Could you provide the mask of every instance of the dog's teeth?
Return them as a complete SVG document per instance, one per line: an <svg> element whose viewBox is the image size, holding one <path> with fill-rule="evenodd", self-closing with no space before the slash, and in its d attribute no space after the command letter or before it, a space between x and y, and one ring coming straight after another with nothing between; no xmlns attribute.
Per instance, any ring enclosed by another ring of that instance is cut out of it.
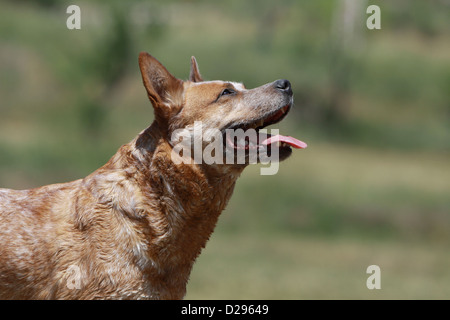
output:
<svg viewBox="0 0 450 320"><path fill-rule="evenodd" d="M281 147L281 143L279 140L276 144L276 147L279 148Z"/></svg>

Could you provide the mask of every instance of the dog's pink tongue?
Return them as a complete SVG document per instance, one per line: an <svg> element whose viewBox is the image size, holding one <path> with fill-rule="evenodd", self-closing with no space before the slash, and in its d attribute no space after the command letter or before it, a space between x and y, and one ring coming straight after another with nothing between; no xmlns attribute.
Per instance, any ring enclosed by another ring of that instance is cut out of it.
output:
<svg viewBox="0 0 450 320"><path fill-rule="evenodd" d="M262 144L268 145L277 142L284 142L295 148L302 149L306 148L307 144L306 143L289 136L276 135L272 136L271 136L263 141Z"/></svg>

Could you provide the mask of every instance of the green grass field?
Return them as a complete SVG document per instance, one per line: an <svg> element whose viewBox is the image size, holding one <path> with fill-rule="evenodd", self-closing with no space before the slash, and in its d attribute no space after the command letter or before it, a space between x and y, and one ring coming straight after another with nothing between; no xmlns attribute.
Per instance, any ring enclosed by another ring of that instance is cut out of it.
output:
<svg viewBox="0 0 450 320"><path fill-rule="evenodd" d="M188 285L186 299L378 299L448 299L450 292L448 284L450 280L450 258L448 254L448 246L409 241L378 241L340 237L335 238L279 234L267 236L256 233L224 233L219 230L213 236L194 268ZM374 264L381 268L381 289L369 290L365 284L370 274L366 274L367 267Z"/></svg>
<svg viewBox="0 0 450 320"><path fill-rule="evenodd" d="M188 288L187 298L248 299L449 299L450 257L448 253L450 166L446 156L424 154L420 152L405 153L380 151L337 145L311 145L307 149L297 152L281 166L279 174L274 176L259 176L259 168L255 166L244 173L227 210L223 213L216 232L195 266ZM381 268L381 290L368 290L366 268L373 263Z"/></svg>

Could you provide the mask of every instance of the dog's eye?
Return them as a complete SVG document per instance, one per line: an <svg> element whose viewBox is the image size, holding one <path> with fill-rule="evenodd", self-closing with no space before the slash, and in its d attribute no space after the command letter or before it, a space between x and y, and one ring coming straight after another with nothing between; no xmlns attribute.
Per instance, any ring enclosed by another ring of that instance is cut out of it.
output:
<svg viewBox="0 0 450 320"><path fill-rule="evenodd" d="M235 91L231 89L230 89L227 88L223 90L220 94L220 96L232 95L235 94Z"/></svg>

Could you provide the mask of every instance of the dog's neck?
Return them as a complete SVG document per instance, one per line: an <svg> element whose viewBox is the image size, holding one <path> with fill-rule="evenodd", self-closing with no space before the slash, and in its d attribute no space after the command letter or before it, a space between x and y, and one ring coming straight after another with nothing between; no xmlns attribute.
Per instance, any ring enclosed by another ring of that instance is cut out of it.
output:
<svg viewBox="0 0 450 320"><path fill-rule="evenodd" d="M206 241L213 230L219 215L226 205L232 193L236 181L243 169L229 166L218 167L204 164L184 163L176 164L172 159L172 147L169 143L165 133L160 130L155 122L154 124L138 136L135 144L136 150L144 161L140 164L148 170L138 170L139 173L144 173L141 178L149 182L147 191L151 191L152 195L164 200L164 208L160 208L176 225L180 225L181 221L186 222L179 230L191 237L197 234L191 231L185 228L199 228L200 236L204 236ZM139 185L144 185L144 181L140 181ZM195 221L194 225L188 224Z"/></svg>
<svg viewBox="0 0 450 320"><path fill-rule="evenodd" d="M236 181L243 169L228 167L218 168L202 164L175 164L171 158L171 146L156 122L130 143L126 145L101 169L106 176L111 175L107 172L125 172L128 177L127 181L134 181L129 186L118 182L117 197L121 203L115 205L132 219L147 221L142 227L146 229L143 233L149 235L146 243L149 267L154 269L148 272L150 278L155 278L155 265L159 275L163 277L170 274L180 278L171 280L179 288L186 285L193 263L208 240L216 225L219 215L225 207L232 194ZM155 283L161 283L161 279L158 279Z"/></svg>

